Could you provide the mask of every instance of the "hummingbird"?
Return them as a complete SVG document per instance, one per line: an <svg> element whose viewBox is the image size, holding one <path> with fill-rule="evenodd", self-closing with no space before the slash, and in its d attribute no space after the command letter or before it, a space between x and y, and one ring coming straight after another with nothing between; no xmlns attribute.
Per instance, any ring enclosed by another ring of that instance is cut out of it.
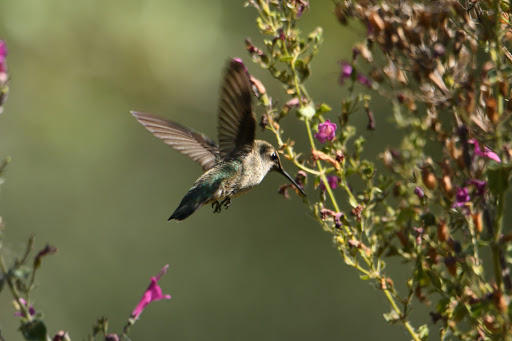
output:
<svg viewBox="0 0 512 341"><path fill-rule="evenodd" d="M305 196L304 191L283 168L277 150L268 142L261 140L255 140L256 118L252 110L251 95L251 82L249 74L245 66L240 59L235 59L229 61L225 74L220 93L217 125L219 144L202 134L173 121L148 113L131 111L131 114L149 131L179 152L190 157L200 165L205 173L197 179L168 220L174 219L180 221L187 218L203 205L212 204L215 213L221 212L223 206L226 210L231 205L231 199L246 192L261 182L269 171L273 170L281 173Z"/></svg>

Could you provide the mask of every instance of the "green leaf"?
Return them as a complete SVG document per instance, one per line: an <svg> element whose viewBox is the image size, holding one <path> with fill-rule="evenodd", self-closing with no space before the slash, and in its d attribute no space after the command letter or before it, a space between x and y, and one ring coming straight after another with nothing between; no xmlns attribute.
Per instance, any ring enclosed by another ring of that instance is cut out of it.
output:
<svg viewBox="0 0 512 341"><path fill-rule="evenodd" d="M358 202L351 196L349 196L349 204L350 204L352 208L354 208L358 206Z"/></svg>
<svg viewBox="0 0 512 341"><path fill-rule="evenodd" d="M280 58L280 62L287 63L293 60L293 57L291 56L284 56Z"/></svg>
<svg viewBox="0 0 512 341"><path fill-rule="evenodd" d="M263 21L261 17L260 17L256 18L256 20L257 24L260 29L260 30L265 31L267 28L267 26Z"/></svg>
<svg viewBox="0 0 512 341"><path fill-rule="evenodd" d="M424 324L425 325L420 326L417 331L418 336L423 340L428 340L429 332L429 330L428 325Z"/></svg>
<svg viewBox="0 0 512 341"><path fill-rule="evenodd" d="M19 266L13 273L13 277L14 277L23 281L27 280L32 272L32 270L30 267L23 265L24 266Z"/></svg>
<svg viewBox="0 0 512 341"><path fill-rule="evenodd" d="M324 103L323 103L317 108L316 113L316 115L322 115L326 113L331 111L333 109L330 106Z"/></svg>
<svg viewBox="0 0 512 341"><path fill-rule="evenodd" d="M365 142L366 142L366 139L361 135L354 143L356 151L356 154L360 154L363 151Z"/></svg>
<svg viewBox="0 0 512 341"><path fill-rule="evenodd" d="M45 341L47 338L47 329L43 321L37 319L32 321L25 323L21 325L20 329L25 339L31 341Z"/></svg>
<svg viewBox="0 0 512 341"><path fill-rule="evenodd" d="M488 174L488 184L490 192L495 195L499 195L504 193L508 187L510 181L510 177L512 169L512 166L501 166L503 167L498 167L491 169L489 169Z"/></svg>
<svg viewBox="0 0 512 341"><path fill-rule="evenodd" d="M301 108L297 111L300 116L307 118L312 118L315 114L316 111L315 110L312 103L310 103L310 104L306 106Z"/></svg>
<svg viewBox="0 0 512 341"><path fill-rule="evenodd" d="M301 83L302 82L310 75L310 71L309 64L304 62L303 60L296 60L294 65L296 70L299 74L300 78Z"/></svg>

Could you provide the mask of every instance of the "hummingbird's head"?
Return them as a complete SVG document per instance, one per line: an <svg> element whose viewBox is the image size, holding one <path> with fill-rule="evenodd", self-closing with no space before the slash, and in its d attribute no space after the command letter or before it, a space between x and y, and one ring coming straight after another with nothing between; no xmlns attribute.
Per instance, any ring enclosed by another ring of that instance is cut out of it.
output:
<svg viewBox="0 0 512 341"><path fill-rule="evenodd" d="M259 140L255 141L257 150L259 153L264 167L267 167L267 171L275 170L279 172L285 176L305 197L306 195L302 188L296 182L283 168L277 150L269 143L265 141Z"/></svg>

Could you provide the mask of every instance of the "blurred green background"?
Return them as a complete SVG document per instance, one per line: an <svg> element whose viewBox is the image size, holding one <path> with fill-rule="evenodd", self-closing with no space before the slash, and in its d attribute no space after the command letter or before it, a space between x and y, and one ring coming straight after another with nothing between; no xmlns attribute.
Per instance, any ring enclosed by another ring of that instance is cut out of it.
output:
<svg viewBox="0 0 512 341"><path fill-rule="evenodd" d="M164 292L173 295L173 300L151 304L132 329L131 339L198 340L408 340L403 327L386 325L381 315L390 310L381 291L358 279L358 274L344 264L330 238L312 218L296 196L287 201L275 192L286 180L277 173L269 175L264 182L250 193L234 200L229 210L215 216L207 206L179 224L166 221L192 183L201 173L200 167L153 137L131 117L129 110L147 111L167 116L216 139L216 109L219 83L228 58L238 56L245 60L250 72L262 80L275 100L285 101L281 90L268 75L251 62L243 43L247 36L261 46L255 23L256 11L235 1L99 0L80 1L40 0L1 0L0 5L0 39L6 39L9 51L10 94L0 121L0 155L13 157L0 192L0 213L7 225L5 244L12 253L9 260L21 253L30 234L36 234L38 249L49 243L60 248L56 256L45 258L34 295L35 308L43 313L51 333L67 329L74 340L84 340L98 316L109 316L111 330L119 332L150 280L167 263L171 270L160 282ZM314 2L300 24L305 33L320 25L325 29L325 43L314 63L308 89L317 102L325 101L334 108L331 119L339 112L343 89L337 84L339 60L351 58L351 45L362 38L363 27L341 27L333 14L332 2ZM6 340L20 340L9 293L0 294L0 328ZM303 127L291 116L286 120L299 148L307 146ZM375 151L382 149L387 128L367 136ZM386 125L378 116L385 113L386 105L375 111L377 124ZM258 136L276 144L270 133L258 131ZM366 116L357 121L360 131L366 126ZM285 168L293 175L297 170L285 160ZM313 195L311 183L307 190Z"/></svg>

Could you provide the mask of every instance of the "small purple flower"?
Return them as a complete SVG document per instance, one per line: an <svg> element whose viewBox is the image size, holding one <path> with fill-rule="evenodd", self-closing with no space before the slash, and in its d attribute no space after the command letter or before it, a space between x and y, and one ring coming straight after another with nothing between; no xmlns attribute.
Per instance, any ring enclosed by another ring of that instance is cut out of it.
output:
<svg viewBox="0 0 512 341"><path fill-rule="evenodd" d="M473 139L468 141L469 143L474 144L474 154L478 156L485 157L489 159L493 160L497 162L501 162L501 160L497 154L488 148L489 147L484 146L484 150L482 150L479 143L476 139Z"/></svg>
<svg viewBox="0 0 512 341"><path fill-rule="evenodd" d="M373 87L372 86L372 81L368 78L365 76L361 74L358 74L357 77L357 81L361 84L369 88Z"/></svg>
<svg viewBox="0 0 512 341"><path fill-rule="evenodd" d="M163 269L159 273L156 277L151 277L151 281L143 296L136 307L132 313L132 318L137 319L140 315L144 309L149 303L163 299L171 299L171 295L163 295L162 290L157 283L160 278L167 272L169 265L165 265Z"/></svg>
<svg viewBox="0 0 512 341"><path fill-rule="evenodd" d="M471 185L472 185L476 188L477 192L477 195L482 196L485 192L487 181L484 181L475 179L471 179L467 181L466 184Z"/></svg>
<svg viewBox="0 0 512 341"><path fill-rule="evenodd" d="M36 314L35 309L32 307L34 306L28 306L26 300L22 298L19 298L19 304L26 306L30 315L33 316ZM24 314L20 311L19 311L14 314L16 316L21 316Z"/></svg>
<svg viewBox="0 0 512 341"><path fill-rule="evenodd" d="M327 177L327 181L330 188L333 189L337 188L338 184L341 180L339 177L332 175L328 176ZM323 181L320 184L320 189L323 191L327 190L326 189L326 187Z"/></svg>
<svg viewBox="0 0 512 341"><path fill-rule="evenodd" d="M465 203L471 200L471 198L469 194L469 191L467 187L459 188L458 186L456 193L456 203L451 207L460 207L464 206Z"/></svg>
<svg viewBox="0 0 512 341"><path fill-rule="evenodd" d="M414 194L416 194L420 200L421 199L425 196L425 195L423 190L418 186L414 189Z"/></svg>
<svg viewBox="0 0 512 341"><path fill-rule="evenodd" d="M320 123L318 126L318 131L319 132L314 135L321 143L325 143L326 140L332 141L333 140L335 136L335 132L337 129L337 127L335 123L331 123L329 119L324 123Z"/></svg>
<svg viewBox="0 0 512 341"><path fill-rule="evenodd" d="M342 85L344 84L344 80L350 78L353 72L353 68L351 64L345 61L341 61L340 63L341 69L341 73L339 79L339 84Z"/></svg>

